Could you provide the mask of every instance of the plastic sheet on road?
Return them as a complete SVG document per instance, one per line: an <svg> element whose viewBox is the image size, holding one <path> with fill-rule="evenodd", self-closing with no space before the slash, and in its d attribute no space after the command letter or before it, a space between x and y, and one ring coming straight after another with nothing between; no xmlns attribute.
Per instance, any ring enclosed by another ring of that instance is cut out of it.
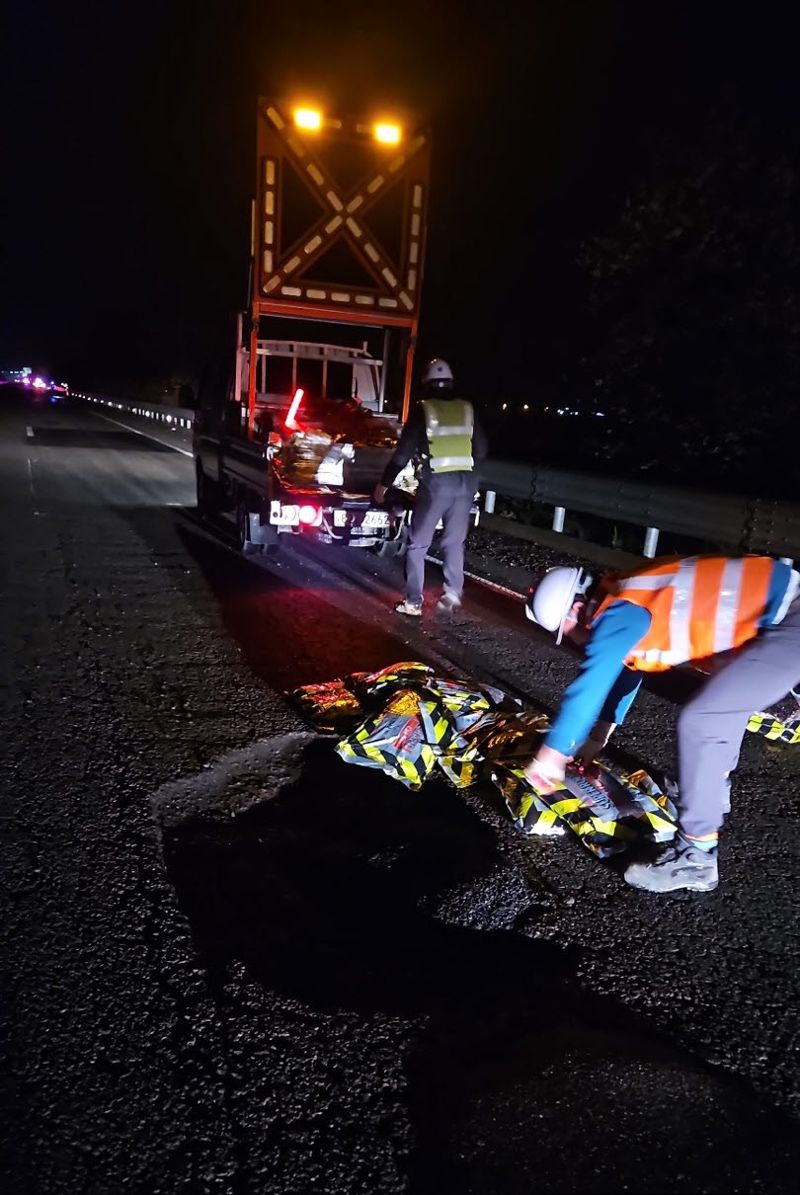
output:
<svg viewBox="0 0 800 1195"><path fill-rule="evenodd" d="M532 787L523 770L550 724L543 711L525 710L500 690L468 680L436 676L430 667L417 661L404 661L372 673L354 673L342 680L302 687L292 694L297 705L318 729L345 733L335 750L347 762L376 768L415 791L436 771L457 788L465 788L490 779L500 791L517 828L529 835L560 835L570 828L588 850L603 859L645 839L657 843L669 842L675 834L678 814L670 797L646 770L627 771L610 763L595 761L587 768L568 767L564 786L547 795ZM793 693L773 709L752 714L747 729L775 742L800 743L800 703Z"/></svg>
<svg viewBox="0 0 800 1195"><path fill-rule="evenodd" d="M309 685L297 690L293 696L298 709L321 731L343 733L363 718L364 710L356 694L350 690L342 679L329 682Z"/></svg>
<svg viewBox="0 0 800 1195"><path fill-rule="evenodd" d="M772 741L793 744L800 744L800 695L793 692L780 703L766 711L759 711L752 714L748 722L747 729Z"/></svg>
<svg viewBox="0 0 800 1195"><path fill-rule="evenodd" d="M629 773L598 762L588 769L569 768L565 786L548 795L533 789L522 770L550 725L546 713L525 709L498 689L465 680L435 676L430 668L417 662L403 662L373 673L355 673L343 680L301 688L292 695L296 703L319 729L330 729L341 713L343 723L351 722L350 731L336 746L337 753L347 762L378 769L416 792L434 772L440 772L454 787L461 788L491 780L501 792L516 826L526 834L557 835L570 828L591 852L602 858L627 848L634 840L667 841L675 834L676 814L669 798L646 771ZM348 693L357 699L351 704Z"/></svg>

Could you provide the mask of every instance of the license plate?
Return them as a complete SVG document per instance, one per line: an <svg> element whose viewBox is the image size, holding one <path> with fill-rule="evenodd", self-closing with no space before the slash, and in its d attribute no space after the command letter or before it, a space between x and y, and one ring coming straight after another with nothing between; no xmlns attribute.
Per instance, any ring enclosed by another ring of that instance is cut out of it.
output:
<svg viewBox="0 0 800 1195"><path fill-rule="evenodd" d="M362 522L362 527L367 528L386 528L389 524L389 516L387 512L371 510L367 511Z"/></svg>

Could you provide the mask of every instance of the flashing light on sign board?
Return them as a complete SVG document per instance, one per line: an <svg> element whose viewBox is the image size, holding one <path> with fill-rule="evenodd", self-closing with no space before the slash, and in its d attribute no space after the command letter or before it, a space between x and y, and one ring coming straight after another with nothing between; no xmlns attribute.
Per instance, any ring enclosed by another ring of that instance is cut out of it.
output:
<svg viewBox="0 0 800 1195"><path fill-rule="evenodd" d="M399 143L401 138L401 129L399 125L387 122L377 122L373 127L373 134L376 140L384 144L395 145Z"/></svg>
<svg viewBox="0 0 800 1195"><path fill-rule="evenodd" d="M317 508L309 504L304 504L299 507L298 516L300 523L307 526L314 524L321 515Z"/></svg>
<svg viewBox="0 0 800 1195"><path fill-rule="evenodd" d="M286 428L290 430L298 430L298 425L296 421L296 415L304 395L304 390L298 387L293 397L285 421Z"/></svg>
<svg viewBox="0 0 800 1195"><path fill-rule="evenodd" d="M322 124L322 116L321 112L315 109L302 107L294 110L293 116L294 122L297 127L306 131L319 131Z"/></svg>

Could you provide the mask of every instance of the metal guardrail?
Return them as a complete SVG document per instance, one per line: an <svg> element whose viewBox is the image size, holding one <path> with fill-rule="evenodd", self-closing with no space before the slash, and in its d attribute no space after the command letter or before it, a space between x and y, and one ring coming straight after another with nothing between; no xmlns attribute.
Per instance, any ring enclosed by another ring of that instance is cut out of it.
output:
<svg viewBox="0 0 800 1195"><path fill-rule="evenodd" d="M194 421L194 410L185 408L176 408L114 398L105 396L72 391L71 397L85 400L97 405L103 406L141 416L176 428L191 429Z"/></svg>
<svg viewBox="0 0 800 1195"><path fill-rule="evenodd" d="M566 509L645 528L643 556L655 557L660 530L689 536L741 552L760 552L790 560L800 558L800 503L724 494L574 472L522 463L490 459L481 466L480 475L486 511L493 512L496 494L554 506L553 530L563 531ZM77 393L75 397L144 417L176 428L191 429L195 411L122 400L106 396Z"/></svg>
<svg viewBox="0 0 800 1195"><path fill-rule="evenodd" d="M687 489L489 459L481 468L481 480L486 489L486 510L494 510L494 495L499 494L554 506L553 530L562 531L566 509L640 526L646 529L643 555L652 557L656 553L659 531L664 530L716 543L740 552L761 552L789 559L800 557L800 504Z"/></svg>

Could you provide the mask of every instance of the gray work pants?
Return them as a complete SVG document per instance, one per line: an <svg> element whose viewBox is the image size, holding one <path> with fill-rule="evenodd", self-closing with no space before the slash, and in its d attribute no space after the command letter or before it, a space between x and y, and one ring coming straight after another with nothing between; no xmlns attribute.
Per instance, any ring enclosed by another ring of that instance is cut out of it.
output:
<svg viewBox="0 0 800 1195"><path fill-rule="evenodd" d="M800 684L800 599L796 599L782 622L761 632L758 638L745 646L717 673L710 678L694 698L683 708L678 721L679 773L679 818L681 829L689 836L699 837L717 832L729 807L729 774L737 765L742 741L750 714L755 710L763 710L779 701Z"/></svg>
<svg viewBox="0 0 800 1195"><path fill-rule="evenodd" d="M440 519L444 522L441 542L445 591L450 592L460 599L463 591L464 546L470 522L470 513L475 487L474 474L464 472L452 472L435 475L421 480L414 505L405 564L406 600L413 605L422 604L426 553L429 551L436 527Z"/></svg>

